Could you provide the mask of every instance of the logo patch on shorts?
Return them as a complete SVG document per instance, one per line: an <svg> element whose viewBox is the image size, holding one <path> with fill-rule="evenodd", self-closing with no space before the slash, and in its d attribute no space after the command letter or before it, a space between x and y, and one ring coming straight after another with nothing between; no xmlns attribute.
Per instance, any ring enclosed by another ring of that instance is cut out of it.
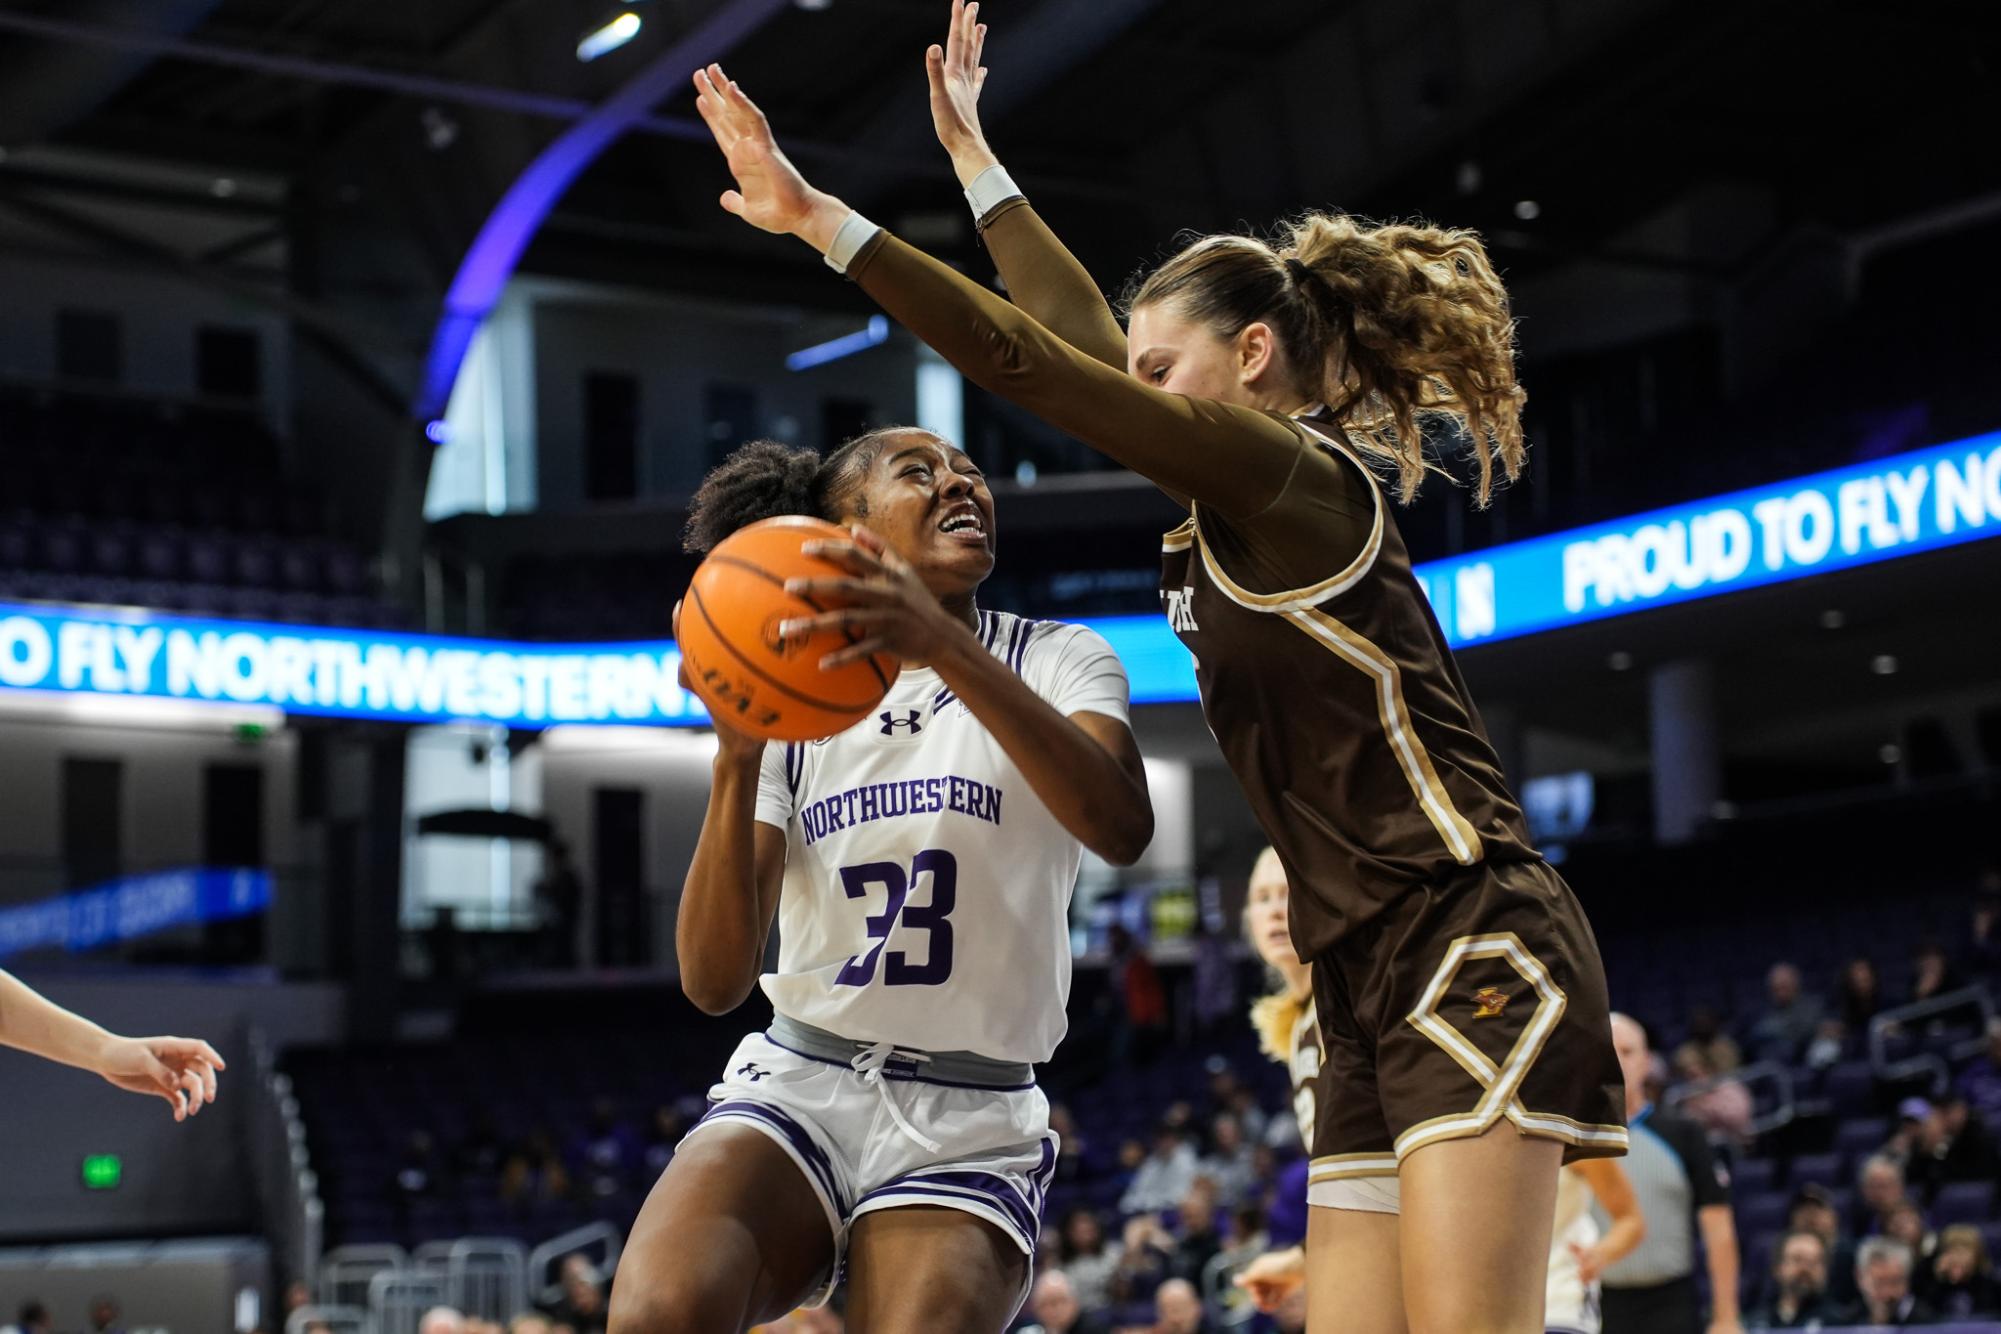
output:
<svg viewBox="0 0 2001 1334"><path fill-rule="evenodd" d="M1501 1017L1510 999L1509 995L1499 988L1490 986L1478 989L1473 997L1477 1007L1471 1018L1478 1019Z"/></svg>

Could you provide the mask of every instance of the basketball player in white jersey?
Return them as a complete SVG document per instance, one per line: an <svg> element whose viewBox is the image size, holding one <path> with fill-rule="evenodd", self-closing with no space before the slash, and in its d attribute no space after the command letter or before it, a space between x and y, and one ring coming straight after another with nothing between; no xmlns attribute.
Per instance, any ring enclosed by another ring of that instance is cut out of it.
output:
<svg viewBox="0 0 2001 1334"><path fill-rule="evenodd" d="M806 598L836 595L850 606L780 627L784 635L845 626L858 641L826 661L884 650L904 669L875 714L823 744L762 744L719 725L714 785L676 923L684 990L711 1014L734 1009L756 983L773 917L780 923L778 965L761 980L776 1015L769 1030L746 1037L710 1094L711 1108L662 1175L638 1219L612 1294L611 1334L737 1331L827 1297L846 1270L849 1325L877 1334L1004 1329L1023 1298L1057 1145L1032 1071L1063 1037L1070 970L1067 906L1084 847L1123 865L1150 842L1153 816L1128 718L1128 681L1110 647L1088 629L977 609L973 595L994 567L994 503L967 456L930 432L901 428L869 433L826 458L764 442L744 447L705 482L690 522L689 547L704 551L748 521L802 512L863 529L821 551L851 573L797 587Z"/></svg>
<svg viewBox="0 0 2001 1334"><path fill-rule="evenodd" d="M1545 1327L1549 1334L1601 1334L1600 1276L1605 1268L1628 1255L1644 1238L1646 1227L1629 1179L1616 1159L1602 1158L1573 1161L1560 1173L1545 1299ZM1607 1212L1610 1224L1601 1232L1590 1206L1594 1198Z"/></svg>

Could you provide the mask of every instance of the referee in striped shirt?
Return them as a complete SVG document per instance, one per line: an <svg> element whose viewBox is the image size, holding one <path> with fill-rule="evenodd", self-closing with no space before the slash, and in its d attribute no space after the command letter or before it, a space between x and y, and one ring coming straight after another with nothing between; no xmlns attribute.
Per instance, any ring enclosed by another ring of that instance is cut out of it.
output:
<svg viewBox="0 0 2001 1334"><path fill-rule="evenodd" d="M1726 1171L1713 1160L1702 1128L1651 1105L1646 1089L1650 1055L1645 1030L1627 1015L1613 1015L1614 1039L1625 1080L1630 1149L1622 1164L1633 1185L1647 1227L1644 1241L1629 1255L1604 1271L1602 1297L1603 1334L1702 1334L1742 1334L1738 1303L1739 1257ZM1712 1312L1705 1328L1694 1273L1697 1237L1704 1250L1712 1296Z"/></svg>

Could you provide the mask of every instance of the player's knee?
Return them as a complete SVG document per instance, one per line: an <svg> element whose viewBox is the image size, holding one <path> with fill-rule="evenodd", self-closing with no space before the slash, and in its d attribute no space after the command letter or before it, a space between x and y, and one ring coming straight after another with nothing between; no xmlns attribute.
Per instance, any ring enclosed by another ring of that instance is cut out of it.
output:
<svg viewBox="0 0 2001 1334"><path fill-rule="evenodd" d="M615 1283L609 1308L607 1334L725 1334L743 1329L742 1300L731 1300L721 1285L705 1282L702 1274L683 1271L650 1276L644 1281Z"/></svg>

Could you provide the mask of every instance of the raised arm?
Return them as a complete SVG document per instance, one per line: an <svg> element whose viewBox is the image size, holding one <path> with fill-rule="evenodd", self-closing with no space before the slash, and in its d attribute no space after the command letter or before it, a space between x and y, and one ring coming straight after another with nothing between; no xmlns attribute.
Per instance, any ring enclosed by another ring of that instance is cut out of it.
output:
<svg viewBox="0 0 2001 1334"><path fill-rule="evenodd" d="M1014 303L1072 346L1121 372L1127 368L1127 345L1124 332L1095 281L1036 214L1003 171L984 134L978 115L978 100L988 72L983 62L986 25L978 21L979 3L953 0L950 30L945 44L933 46L925 53L934 128L975 211L976 223Z"/></svg>
<svg viewBox="0 0 2001 1334"><path fill-rule="evenodd" d="M809 186L776 146L764 115L714 64L696 76L699 109L723 150L739 188L724 192L721 206L764 230L798 236L851 276L887 311L969 377L1169 491L1239 518L1259 514L1279 497L1309 449L1304 429L1276 414L1159 391L1076 349L999 296L874 227L837 199Z"/></svg>

